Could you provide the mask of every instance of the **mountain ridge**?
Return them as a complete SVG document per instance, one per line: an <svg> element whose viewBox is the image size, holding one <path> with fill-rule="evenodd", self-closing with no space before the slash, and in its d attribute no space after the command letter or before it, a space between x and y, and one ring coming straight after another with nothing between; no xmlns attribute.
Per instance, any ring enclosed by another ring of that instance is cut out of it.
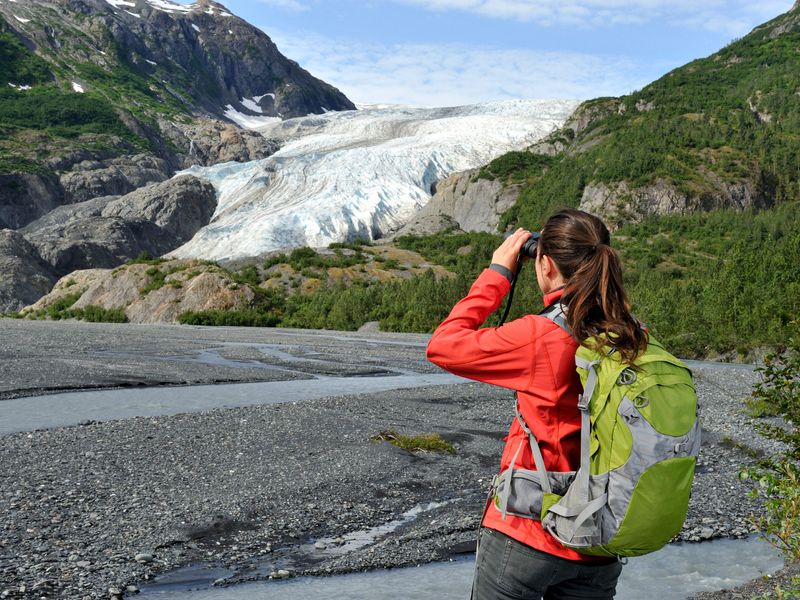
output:
<svg viewBox="0 0 800 600"><path fill-rule="evenodd" d="M145 184L162 181L181 168L197 164L214 164L222 160L251 160L271 155L280 145L254 132L239 128L230 117L236 114L285 117L356 108L340 91L314 77L281 54L266 34L228 11L222 4L205 0L186 6L163 0L44 0L33 3L0 2L0 161L0 227L20 228L53 207L104 195L128 193Z"/></svg>

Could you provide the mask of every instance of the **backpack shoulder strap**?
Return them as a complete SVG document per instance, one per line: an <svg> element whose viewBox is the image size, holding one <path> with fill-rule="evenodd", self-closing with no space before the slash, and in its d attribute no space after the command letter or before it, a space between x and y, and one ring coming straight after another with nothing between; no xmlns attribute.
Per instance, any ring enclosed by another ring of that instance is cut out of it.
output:
<svg viewBox="0 0 800 600"><path fill-rule="evenodd" d="M566 308L561 302L555 302L539 313L540 316L544 317L551 321L571 335L571 331L566 319Z"/></svg>

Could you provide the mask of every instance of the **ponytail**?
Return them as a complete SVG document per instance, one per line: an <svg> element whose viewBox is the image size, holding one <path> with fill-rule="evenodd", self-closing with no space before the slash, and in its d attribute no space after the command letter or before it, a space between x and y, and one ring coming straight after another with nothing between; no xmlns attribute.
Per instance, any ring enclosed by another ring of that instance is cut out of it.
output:
<svg viewBox="0 0 800 600"><path fill-rule="evenodd" d="M539 252L550 257L555 263L566 282L561 301L566 308L566 319L573 336L581 344L587 344L598 350L607 346L619 352L623 361L630 364L647 347L647 335L630 311L630 305L622 283L622 266L618 255L610 245L610 235L606 226L598 217L579 210L567 209L557 213L549 219L543 228L539 242Z"/></svg>

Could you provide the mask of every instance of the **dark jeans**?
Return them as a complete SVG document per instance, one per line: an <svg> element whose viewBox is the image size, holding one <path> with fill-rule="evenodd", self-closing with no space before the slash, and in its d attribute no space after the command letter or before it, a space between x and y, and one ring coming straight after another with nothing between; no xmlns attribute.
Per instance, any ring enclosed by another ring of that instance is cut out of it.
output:
<svg viewBox="0 0 800 600"><path fill-rule="evenodd" d="M472 600L578 600L588 599L603 600L613 599L617 581L622 569L622 563L613 559L597 563L577 562L554 556L527 546L497 531L483 528L481 532L472 595Z"/></svg>

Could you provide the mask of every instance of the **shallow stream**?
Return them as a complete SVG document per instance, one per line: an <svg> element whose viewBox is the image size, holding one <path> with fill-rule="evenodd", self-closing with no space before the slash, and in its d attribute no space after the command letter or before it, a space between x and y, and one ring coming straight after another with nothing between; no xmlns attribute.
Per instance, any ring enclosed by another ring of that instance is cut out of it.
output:
<svg viewBox="0 0 800 600"><path fill-rule="evenodd" d="M319 600L335 598L345 600L370 600L378 598L461 600L468 598L474 566L474 557L414 567L320 578L302 578L245 584L228 587L212 587L182 578L166 578L163 584L143 589L140 597L155 600L243 600L253 598L268 600ZM755 578L775 572L784 564L780 554L765 541L754 536L743 540L724 539L700 543L673 544L653 554L631 559L624 569L617 588L616 600L641 600L645 598L657 598L661 600L682 600L695 593L733 587ZM207 570L207 578L224 577L224 571ZM196 585L202 589L187 589ZM198 577L203 571L194 571Z"/></svg>

